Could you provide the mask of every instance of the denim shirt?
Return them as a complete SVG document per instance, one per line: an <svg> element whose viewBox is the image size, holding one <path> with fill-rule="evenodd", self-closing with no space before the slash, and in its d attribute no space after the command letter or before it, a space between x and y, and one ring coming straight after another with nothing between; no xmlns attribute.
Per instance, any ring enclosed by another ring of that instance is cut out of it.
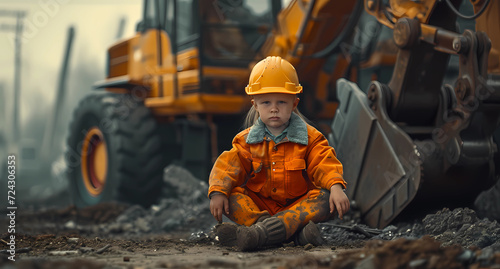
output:
<svg viewBox="0 0 500 269"><path fill-rule="evenodd" d="M285 128L282 132L282 133L277 136L275 136L269 131L267 127L265 127L265 131L268 136L277 144L281 141L286 137L288 131L288 127ZM259 119L260 121L260 118Z"/></svg>

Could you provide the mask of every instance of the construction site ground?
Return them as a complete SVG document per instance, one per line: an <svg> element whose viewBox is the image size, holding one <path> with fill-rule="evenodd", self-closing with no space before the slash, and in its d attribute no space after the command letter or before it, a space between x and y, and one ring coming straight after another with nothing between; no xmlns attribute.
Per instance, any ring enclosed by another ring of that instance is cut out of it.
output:
<svg viewBox="0 0 500 269"><path fill-rule="evenodd" d="M110 202L83 208L73 207L67 193L61 193L49 200L36 202L28 201L18 208L15 223L15 233L0 230L0 268L345 268L369 269L374 268L500 268L500 225L497 221L478 217L475 211L468 208L442 209L411 220L401 220L383 229L373 229L361 223L355 209L342 220L335 219L319 225L325 245L317 247L311 245L297 246L292 242L251 252L240 252L233 248L220 245L212 229L217 224L209 212L205 183L194 178L181 168L172 166L165 170L166 189L163 197L157 204L147 208L141 206ZM15 261L11 261L9 250L12 235L15 236ZM10 219L5 211L1 213L2 227L8 227Z"/></svg>

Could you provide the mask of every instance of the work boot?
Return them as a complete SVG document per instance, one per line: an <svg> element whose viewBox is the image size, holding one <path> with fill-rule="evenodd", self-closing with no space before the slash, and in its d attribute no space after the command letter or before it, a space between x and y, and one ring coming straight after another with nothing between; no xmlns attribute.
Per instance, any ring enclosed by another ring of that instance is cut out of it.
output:
<svg viewBox="0 0 500 269"><path fill-rule="evenodd" d="M250 251L264 246L268 246L273 245L284 242L286 239L286 231L285 226L282 220L278 218L274 217L270 217L249 227L244 226L238 227L237 234L237 243L239 251Z"/></svg>
<svg viewBox="0 0 500 269"><path fill-rule="evenodd" d="M323 244L325 242L324 241L317 226L313 221L309 221L309 222L302 230L295 234L294 239L294 243L299 246L304 246L308 244L311 244L315 246L319 246Z"/></svg>
<svg viewBox="0 0 500 269"><path fill-rule="evenodd" d="M237 245L237 238L236 234L237 234L238 225L231 223L221 223L223 224L216 225L215 228L215 233L217 237L219 242L224 246L232 247Z"/></svg>

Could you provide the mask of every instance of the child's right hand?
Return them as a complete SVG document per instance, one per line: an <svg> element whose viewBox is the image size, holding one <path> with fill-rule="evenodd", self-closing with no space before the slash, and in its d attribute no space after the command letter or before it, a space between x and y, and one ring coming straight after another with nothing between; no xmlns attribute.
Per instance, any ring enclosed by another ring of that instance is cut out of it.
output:
<svg viewBox="0 0 500 269"><path fill-rule="evenodd" d="M210 201L210 209L211 213L218 222L221 223L222 221L222 214L225 213L226 215L229 214L229 208L228 199L225 195L221 193L222 194L217 194L213 196L212 197Z"/></svg>

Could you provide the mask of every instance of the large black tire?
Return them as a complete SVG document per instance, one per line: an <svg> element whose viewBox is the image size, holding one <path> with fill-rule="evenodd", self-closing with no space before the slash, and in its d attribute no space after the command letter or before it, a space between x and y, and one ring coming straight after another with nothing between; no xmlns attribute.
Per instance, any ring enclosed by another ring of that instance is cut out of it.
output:
<svg viewBox="0 0 500 269"><path fill-rule="evenodd" d="M97 94L88 96L82 100L75 111L67 142L68 149L66 154L67 170L72 200L77 207L84 207L106 201L120 201L144 206L148 206L156 202L161 191L163 170L166 164L162 151L162 142L158 126L150 110L132 96L123 94Z"/></svg>

